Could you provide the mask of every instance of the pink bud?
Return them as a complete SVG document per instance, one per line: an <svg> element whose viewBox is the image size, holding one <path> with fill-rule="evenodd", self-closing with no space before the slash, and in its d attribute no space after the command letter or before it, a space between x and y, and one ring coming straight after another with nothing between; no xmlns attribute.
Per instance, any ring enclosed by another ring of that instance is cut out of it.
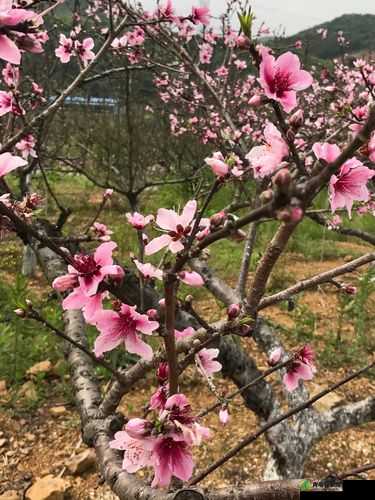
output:
<svg viewBox="0 0 375 500"><path fill-rule="evenodd" d="M355 286L351 285L344 285L343 288L344 292L349 295L355 295L357 292L357 288Z"/></svg>
<svg viewBox="0 0 375 500"><path fill-rule="evenodd" d="M211 226L216 227L220 226L225 222L227 218L227 214L223 211L220 211L210 217L210 222Z"/></svg>
<svg viewBox="0 0 375 500"><path fill-rule="evenodd" d="M159 319L159 315L157 310L155 309L148 309L146 313L149 319L152 320L157 320Z"/></svg>
<svg viewBox="0 0 375 500"><path fill-rule="evenodd" d="M117 265L113 266L115 269L115 271L109 276L114 280L122 280L125 274L125 273L122 267Z"/></svg>
<svg viewBox="0 0 375 500"><path fill-rule="evenodd" d="M222 424L225 425L228 423L230 417L229 414L227 407L222 407L219 412L219 419Z"/></svg>
<svg viewBox="0 0 375 500"><path fill-rule="evenodd" d="M289 122L290 126L292 126L294 130L297 130L303 125L304 121L304 114L303 110L299 109L289 118Z"/></svg>
<svg viewBox="0 0 375 500"><path fill-rule="evenodd" d="M293 222L298 222L301 220L302 220L304 213L302 208L300 207L292 207L291 212L290 210L291 220Z"/></svg>
<svg viewBox="0 0 375 500"><path fill-rule="evenodd" d="M106 189L103 196L106 199L108 199L112 197L113 193L113 189Z"/></svg>
<svg viewBox="0 0 375 500"><path fill-rule="evenodd" d="M223 161L219 159L215 158L206 158L205 161L211 168L214 174L218 177L225 177L229 172L229 166Z"/></svg>
<svg viewBox="0 0 375 500"><path fill-rule="evenodd" d="M167 381L168 379L169 374L169 370L168 363L166 362L161 362L157 370L157 378L160 385Z"/></svg>
<svg viewBox="0 0 375 500"><path fill-rule="evenodd" d="M276 365L280 362L282 355L282 348L280 347L275 349L274 349L271 353L268 360L268 364L271 366L275 366Z"/></svg>
<svg viewBox="0 0 375 500"><path fill-rule="evenodd" d="M135 419L128 420L130 421L126 424L125 429L127 433L131 438L135 439L139 439L145 437L148 433L150 429L150 424L151 423L146 420L138 418L133 418Z"/></svg>
<svg viewBox="0 0 375 500"><path fill-rule="evenodd" d="M204 285L204 281L202 277L196 272L188 272L184 271L184 272L179 273L179 278L180 276L181 281L188 285L195 287L200 287Z"/></svg>
<svg viewBox="0 0 375 500"><path fill-rule="evenodd" d="M262 104L262 100L261 96L257 95L252 96L248 102L249 105L253 107L257 107L261 105Z"/></svg>
<svg viewBox="0 0 375 500"><path fill-rule="evenodd" d="M26 311L23 309L19 308L15 310L14 309L15 314L19 317L23 318L26 317Z"/></svg>
<svg viewBox="0 0 375 500"><path fill-rule="evenodd" d="M163 309L165 308L165 299L163 298L164 299L160 299L158 303L159 303L160 308Z"/></svg>
<svg viewBox="0 0 375 500"><path fill-rule="evenodd" d="M227 313L229 321L230 320L232 320L238 317L240 313L241 309L240 305L238 304L231 304L227 309Z"/></svg>
<svg viewBox="0 0 375 500"><path fill-rule="evenodd" d="M273 177L273 181L275 185L282 187L290 186L289 185L292 179L289 170L285 168L283 168Z"/></svg>
<svg viewBox="0 0 375 500"><path fill-rule="evenodd" d="M250 47L250 41L247 36L241 35L237 37L237 46L242 49L245 49Z"/></svg>

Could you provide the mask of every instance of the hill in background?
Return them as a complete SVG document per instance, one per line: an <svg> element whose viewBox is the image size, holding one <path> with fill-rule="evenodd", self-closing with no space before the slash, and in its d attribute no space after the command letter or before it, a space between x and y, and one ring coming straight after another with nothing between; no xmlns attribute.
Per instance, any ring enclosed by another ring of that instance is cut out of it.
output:
<svg viewBox="0 0 375 500"><path fill-rule="evenodd" d="M331 59L340 56L345 52L350 53L358 53L375 51L375 15L369 14L345 14L329 22L321 24L300 32L283 40L283 43L294 44L296 40L302 40L305 49L311 55L323 59ZM344 48L339 46L337 42L337 31L342 31L344 36L350 43L348 47ZM323 40L317 32L318 28L324 28L328 30L328 34L327 39Z"/></svg>

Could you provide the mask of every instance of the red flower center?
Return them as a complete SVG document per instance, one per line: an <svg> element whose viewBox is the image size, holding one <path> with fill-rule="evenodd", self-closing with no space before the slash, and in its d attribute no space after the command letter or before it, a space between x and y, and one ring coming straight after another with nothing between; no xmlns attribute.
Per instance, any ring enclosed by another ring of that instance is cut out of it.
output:
<svg viewBox="0 0 375 500"><path fill-rule="evenodd" d="M98 272L101 266L97 264L95 260L93 255L80 254L74 257L74 265L75 269L79 272L80 276L91 276Z"/></svg>

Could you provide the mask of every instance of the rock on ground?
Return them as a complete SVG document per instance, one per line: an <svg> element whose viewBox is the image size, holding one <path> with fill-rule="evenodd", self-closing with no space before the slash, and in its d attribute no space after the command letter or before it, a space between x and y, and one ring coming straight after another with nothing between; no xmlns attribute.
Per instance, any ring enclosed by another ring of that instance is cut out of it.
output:
<svg viewBox="0 0 375 500"><path fill-rule="evenodd" d="M96 457L94 449L88 449L72 457L66 464L67 469L71 475L79 475L83 474L88 471L94 469L96 465Z"/></svg>
<svg viewBox="0 0 375 500"><path fill-rule="evenodd" d="M26 494L26 500L64 500L66 494L70 486L68 482L64 479L55 477L51 475L49 475L37 480L27 491Z"/></svg>

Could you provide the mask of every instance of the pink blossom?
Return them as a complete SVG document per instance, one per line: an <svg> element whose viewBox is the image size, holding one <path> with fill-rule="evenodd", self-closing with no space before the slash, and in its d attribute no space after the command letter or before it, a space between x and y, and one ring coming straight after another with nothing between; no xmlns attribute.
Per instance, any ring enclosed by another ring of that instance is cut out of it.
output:
<svg viewBox="0 0 375 500"><path fill-rule="evenodd" d="M15 146L21 153L23 158L26 159L30 156L34 158L37 158L37 154L35 149L36 141L34 137L30 134L27 134L24 138L19 141Z"/></svg>
<svg viewBox="0 0 375 500"><path fill-rule="evenodd" d="M219 349L208 349L204 348L197 353L196 358L197 363L198 367L206 376L210 376L214 373L219 371L222 369L222 365L215 359L219 354Z"/></svg>
<svg viewBox="0 0 375 500"><path fill-rule="evenodd" d="M287 372L283 377L283 382L287 390L290 392L294 391L298 387L299 379L306 380L311 380L313 377L313 372L311 367L301 362L297 361L292 363L290 367L288 367Z"/></svg>
<svg viewBox="0 0 375 500"><path fill-rule="evenodd" d="M155 476L151 486L167 487L170 483L172 476L174 476L184 481L188 481L192 476L194 465L190 447L184 440L176 441L171 437L160 437L157 440L153 449L154 459L154 464Z"/></svg>
<svg viewBox="0 0 375 500"><path fill-rule="evenodd" d="M161 280L163 279L163 272L161 269L157 269L156 267L149 263L142 263L137 260L134 260L134 263L144 278L149 279L153 279L153 278Z"/></svg>
<svg viewBox="0 0 375 500"><path fill-rule="evenodd" d="M184 248L184 240L190 233L192 228L191 225L197 209L197 204L195 200L187 202L180 216L175 211L162 208L158 210L156 222L160 228L168 232L159 237L156 238L146 245L145 250L146 255L151 255L166 247L173 253L181 252Z"/></svg>
<svg viewBox="0 0 375 500"><path fill-rule="evenodd" d="M142 214L135 212L133 214L129 213L125 214L128 221L133 227L135 229L139 230L143 230L148 224L154 220L154 217L151 215L147 216L143 216Z"/></svg>
<svg viewBox="0 0 375 500"><path fill-rule="evenodd" d="M14 31L18 31L15 28L19 25L36 17L36 14L32 11L23 9L13 8L13 0L1 0L0 5L0 26L5 28L8 27L14 27ZM2 59L13 64L20 64L21 60L21 52L15 43L11 40L7 34L0 34L0 59Z"/></svg>
<svg viewBox="0 0 375 500"><path fill-rule="evenodd" d="M55 48L55 53L56 57L58 57L63 64L68 63L73 53L73 41L71 38L67 38L64 34L60 34L59 41L59 46L56 50Z"/></svg>
<svg viewBox="0 0 375 500"><path fill-rule="evenodd" d="M12 171L18 168L27 164L27 162L23 159L17 156L14 156L9 153L4 153L0 154L0 178L6 175Z"/></svg>
<svg viewBox="0 0 375 500"><path fill-rule="evenodd" d="M154 442L151 438L142 440L131 438L126 431L120 431L115 434L114 439L109 443L111 448L124 451L124 455L122 467L127 473L134 473L142 468L153 465L153 452Z"/></svg>
<svg viewBox="0 0 375 500"><path fill-rule="evenodd" d="M73 290L62 302L62 306L64 310L82 310L83 312L84 318L87 323L95 325L95 318L98 312L102 310L102 302L105 294L100 293L90 296L86 294L78 287ZM57 282L57 286L63 286L63 281ZM68 280L69 275L65 275L65 278Z"/></svg>
<svg viewBox="0 0 375 500"><path fill-rule="evenodd" d="M152 410L164 410L165 406L168 396L169 387L168 384L162 384L155 393L151 396L149 405Z"/></svg>
<svg viewBox="0 0 375 500"><path fill-rule="evenodd" d="M153 354L152 348L147 344L141 340L139 333L150 335L159 327L159 323L155 321L150 321L147 315L139 314L136 310L136 306L132 307L122 303L120 311L102 310L95 318L98 330L101 332L95 342L94 352L97 357L102 356L104 352L112 350L124 342L127 351L136 354L149 361L153 358Z"/></svg>
<svg viewBox="0 0 375 500"><path fill-rule="evenodd" d="M287 368L288 369L283 377L283 381L286 388L289 392L293 391L297 388L300 379L305 380L311 380L313 377L316 370L314 363L315 355L313 350L308 344L300 350L295 359Z"/></svg>
<svg viewBox="0 0 375 500"><path fill-rule="evenodd" d="M166 3L158 7L155 13L156 17L163 18L172 19L174 15L174 10L172 2L172 0L167 0Z"/></svg>
<svg viewBox="0 0 375 500"><path fill-rule="evenodd" d="M229 172L229 166L226 164L222 155L219 151L218 153L214 153L212 157L211 158L207 158L205 159L205 163L210 166L213 172L217 177L221 178L226 176Z"/></svg>
<svg viewBox="0 0 375 500"><path fill-rule="evenodd" d="M339 147L335 144L325 143L315 143L312 148L315 155L318 159L322 159L328 163L332 163L339 157L341 152Z"/></svg>
<svg viewBox="0 0 375 500"><path fill-rule="evenodd" d="M8 87L15 87L18 85L19 79L19 68L13 66L9 63L7 63L5 67L2 71L2 75L5 83Z"/></svg>
<svg viewBox="0 0 375 500"><path fill-rule="evenodd" d="M104 193L103 198L108 199L112 197L114 190L112 189L106 189Z"/></svg>
<svg viewBox="0 0 375 500"><path fill-rule="evenodd" d="M346 161L341 167L337 174L332 176L329 183L330 201L332 212L334 212L339 208L346 208L350 218L354 201L368 201L370 198L370 194L366 183L375 176L375 170L372 170L364 166L360 161L355 158L353 158Z"/></svg>
<svg viewBox="0 0 375 500"><path fill-rule="evenodd" d="M94 40L90 37L83 40L82 43L78 41L75 41L75 50L78 56L81 60L85 66L93 59L95 58L95 54L92 50L94 47Z"/></svg>
<svg viewBox="0 0 375 500"><path fill-rule="evenodd" d="M196 7L192 6L192 12L191 19L194 24L196 24L209 25L210 21L210 11L208 7Z"/></svg>
<svg viewBox="0 0 375 500"><path fill-rule="evenodd" d="M229 422L230 417L229 415L228 408L224 406L224 407L221 408L219 412L219 419L222 424L225 425Z"/></svg>
<svg viewBox="0 0 375 500"><path fill-rule="evenodd" d="M264 130L264 135L266 143L265 145L253 147L246 157L249 162L252 169L253 169L255 178L263 178L272 174L280 165L282 161L288 154L288 147L277 128L272 123L268 123Z"/></svg>
<svg viewBox="0 0 375 500"><path fill-rule="evenodd" d="M200 287L204 285L204 281L202 277L196 272L190 272L184 271L178 274L181 281L190 286L195 287Z"/></svg>
<svg viewBox="0 0 375 500"><path fill-rule="evenodd" d="M370 139L368 146L369 158L371 161L375 163L375 133L373 132Z"/></svg>
<svg viewBox="0 0 375 500"><path fill-rule="evenodd" d="M269 49L263 47L261 51L262 59L260 67L260 76L259 81L265 92L266 96L279 102L287 113L296 107L297 103L296 92L303 90L311 86L313 79L310 73L300 69L300 60L296 55L290 52L285 53L276 59L269 54Z"/></svg>
<svg viewBox="0 0 375 500"><path fill-rule="evenodd" d="M10 92L0 91L0 116L4 116L6 114L13 111L13 96L12 92Z"/></svg>
<svg viewBox="0 0 375 500"><path fill-rule="evenodd" d="M103 243L96 249L94 254L78 254L74 256L73 265L69 265L68 268L69 274L74 274L78 276L79 285L83 293L87 294L89 296L96 294L100 283L108 276L113 276L120 279L124 274L121 267L113 264L112 252L117 248L117 244L111 241Z"/></svg>
<svg viewBox="0 0 375 500"><path fill-rule="evenodd" d="M100 240L105 242L110 240L111 236L113 233L106 225L98 222L95 222L92 227L92 229L99 238Z"/></svg>
<svg viewBox="0 0 375 500"><path fill-rule="evenodd" d="M191 327L188 327L181 331L176 329L175 330L175 336L176 340L181 340L179 339L187 338L192 336L196 333L195 329Z"/></svg>

